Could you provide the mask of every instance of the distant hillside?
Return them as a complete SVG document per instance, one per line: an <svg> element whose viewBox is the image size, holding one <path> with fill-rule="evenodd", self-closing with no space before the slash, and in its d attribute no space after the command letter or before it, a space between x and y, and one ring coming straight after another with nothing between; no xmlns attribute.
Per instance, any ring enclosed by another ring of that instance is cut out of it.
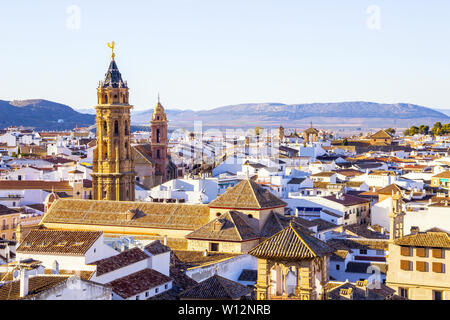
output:
<svg viewBox="0 0 450 320"><path fill-rule="evenodd" d="M0 100L0 128L8 127L12 125L29 127L33 127L39 130L59 130L72 129L77 125L80 127L93 125L95 121L95 116L80 113L74 110L69 106L42 99L34 99L36 100L6 101Z"/></svg>
<svg viewBox="0 0 450 320"><path fill-rule="evenodd" d="M393 104L383 104L368 102L343 102L341 103L323 103L287 105L278 103L244 104L226 106L207 110L199 111L172 109L166 109L167 116L171 127L192 127L195 121L202 121L204 127L252 127L257 125L267 127L274 127L280 125L302 127L308 126L311 120L315 125L325 128L346 128L351 127L374 128L384 128L388 127L405 128L414 125L426 124L430 125L437 121L450 122L450 117L443 113L429 108L416 105L403 103ZM92 125L95 121L95 108L75 111L69 106L45 100L6 101L0 100L0 128L12 125L21 125L44 129L60 130ZM141 111L132 111L132 125L149 125L153 111L152 109Z"/></svg>
<svg viewBox="0 0 450 320"><path fill-rule="evenodd" d="M340 103L321 103L288 105L277 103L245 104L233 105L197 112L190 110L185 111L177 110L167 110L169 119L172 125L192 125L193 121L203 121L203 125L216 126L248 126L261 125L265 126L290 125L304 125L312 119L315 123L325 124L329 126L338 125L349 125L371 127L400 126L409 126L416 123L430 123L450 119L447 115L429 108L416 105L403 103L393 104L383 104L368 102L344 102ZM132 118L132 122L138 124L148 122L151 116L152 110L148 110L137 114Z"/></svg>
<svg viewBox="0 0 450 320"><path fill-rule="evenodd" d="M433 109L444 114L448 116L450 116L450 109Z"/></svg>

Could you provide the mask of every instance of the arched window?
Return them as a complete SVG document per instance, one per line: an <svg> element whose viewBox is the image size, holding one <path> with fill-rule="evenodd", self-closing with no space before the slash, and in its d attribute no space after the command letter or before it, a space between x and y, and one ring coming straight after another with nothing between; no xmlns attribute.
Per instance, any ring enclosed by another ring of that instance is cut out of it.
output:
<svg viewBox="0 0 450 320"><path fill-rule="evenodd" d="M125 142L125 147L126 159L129 159L128 144L129 143Z"/></svg>
<svg viewBox="0 0 450 320"><path fill-rule="evenodd" d="M106 95L105 94L104 99L105 104L109 103L108 102L108 96Z"/></svg>
<svg viewBox="0 0 450 320"><path fill-rule="evenodd" d="M160 156L160 151L158 148L157 153L157 159L160 159L161 155Z"/></svg>
<svg viewBox="0 0 450 320"><path fill-rule="evenodd" d="M129 134L128 127L128 123L126 120L124 124L125 128L124 131L125 129L125 135L128 135Z"/></svg>
<svg viewBox="0 0 450 320"><path fill-rule="evenodd" d="M118 135L119 133L119 125L117 119L114 123L114 135Z"/></svg>
<svg viewBox="0 0 450 320"><path fill-rule="evenodd" d="M104 120L103 125L104 133L107 134L107 122L105 121Z"/></svg>
<svg viewBox="0 0 450 320"><path fill-rule="evenodd" d="M157 129L157 138L156 136L157 140L157 143L160 143L160 129Z"/></svg>

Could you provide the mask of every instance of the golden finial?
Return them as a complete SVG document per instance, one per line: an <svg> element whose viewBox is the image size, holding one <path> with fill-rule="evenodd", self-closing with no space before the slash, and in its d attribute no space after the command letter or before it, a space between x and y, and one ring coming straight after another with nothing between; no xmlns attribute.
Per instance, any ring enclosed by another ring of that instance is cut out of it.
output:
<svg viewBox="0 0 450 320"><path fill-rule="evenodd" d="M111 56L114 61L115 55L114 50L115 46L115 42L113 40L110 44L108 41L108 47L112 49L112 54Z"/></svg>

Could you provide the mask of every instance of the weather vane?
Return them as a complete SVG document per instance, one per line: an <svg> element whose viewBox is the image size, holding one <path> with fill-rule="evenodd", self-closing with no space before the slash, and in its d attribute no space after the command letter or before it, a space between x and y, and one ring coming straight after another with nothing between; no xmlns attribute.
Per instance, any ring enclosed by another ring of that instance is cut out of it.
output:
<svg viewBox="0 0 450 320"><path fill-rule="evenodd" d="M110 44L108 41L108 47L112 49L112 54L111 56L113 60L115 56L114 50L115 46L115 42L113 40Z"/></svg>

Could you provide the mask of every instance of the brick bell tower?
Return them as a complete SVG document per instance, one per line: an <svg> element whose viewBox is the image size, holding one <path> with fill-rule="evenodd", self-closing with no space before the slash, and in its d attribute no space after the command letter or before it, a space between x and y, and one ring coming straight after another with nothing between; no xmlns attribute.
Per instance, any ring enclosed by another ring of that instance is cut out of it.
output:
<svg viewBox="0 0 450 320"><path fill-rule="evenodd" d="M130 139L130 110L132 107L129 103L129 90L127 86L127 82L123 81L114 58L114 42L108 45L112 50L112 59L104 80L99 82L97 90L97 96L98 104L96 107L97 145L93 154L93 200L135 201L135 183L134 160L131 150Z"/></svg>
<svg viewBox="0 0 450 320"><path fill-rule="evenodd" d="M169 160L168 157L168 123L165 111L159 100L159 94L158 97L158 102L155 108L152 116L151 125L151 156L154 161L155 165L155 185L166 182L167 180Z"/></svg>

